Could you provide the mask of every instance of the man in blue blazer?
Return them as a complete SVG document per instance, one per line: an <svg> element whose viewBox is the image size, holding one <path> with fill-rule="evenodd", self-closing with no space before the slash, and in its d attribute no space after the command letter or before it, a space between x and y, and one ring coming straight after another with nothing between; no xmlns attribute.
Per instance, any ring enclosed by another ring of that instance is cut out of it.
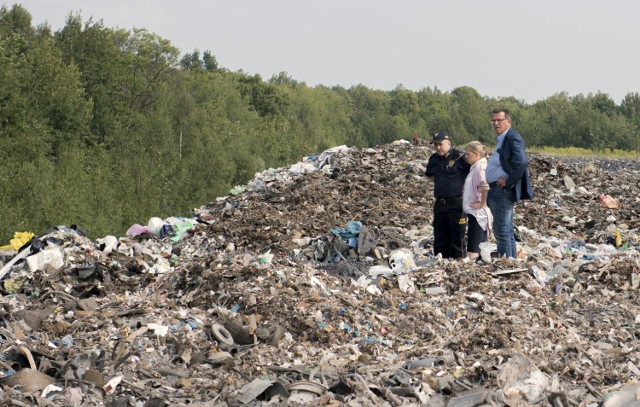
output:
<svg viewBox="0 0 640 407"><path fill-rule="evenodd" d="M514 233L513 215L515 203L528 199L534 199L528 169L528 161L525 149L525 143L521 135L511 128L511 119L510 110L500 107L492 112L491 124L497 135L496 150L489 159L486 170L486 179L490 186L490 190L487 199L488 205L493 215L493 232L496 239L498 253L500 257L508 257L517 258L517 251Z"/></svg>

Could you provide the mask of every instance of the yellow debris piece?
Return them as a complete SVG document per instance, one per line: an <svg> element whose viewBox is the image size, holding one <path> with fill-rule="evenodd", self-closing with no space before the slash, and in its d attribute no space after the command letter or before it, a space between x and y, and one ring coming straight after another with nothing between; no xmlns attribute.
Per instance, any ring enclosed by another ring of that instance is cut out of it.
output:
<svg viewBox="0 0 640 407"><path fill-rule="evenodd" d="M18 251L22 246L33 238L34 234L30 232L14 232L14 238L10 240L10 245L0 246L0 250L11 250Z"/></svg>

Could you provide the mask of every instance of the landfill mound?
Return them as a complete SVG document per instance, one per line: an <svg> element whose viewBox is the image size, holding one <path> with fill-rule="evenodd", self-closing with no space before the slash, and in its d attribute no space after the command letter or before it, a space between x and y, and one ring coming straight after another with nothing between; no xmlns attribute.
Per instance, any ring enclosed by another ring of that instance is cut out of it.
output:
<svg viewBox="0 0 640 407"><path fill-rule="evenodd" d="M432 256L432 227L433 185L423 174L431 149L399 142L367 149L337 147L307 158L289 168L269 169L225 196L195 210L192 218L151 219L147 226L133 225L125 237L89 240L79 227L56 226L12 250L1 251L2 304L0 397L4 405L161 406L261 405L408 406L637 406L639 321L638 194L639 165L633 160L565 159L531 155L530 169L536 200L515 207L519 259L496 259L494 243L483 244L482 261L448 260Z"/></svg>

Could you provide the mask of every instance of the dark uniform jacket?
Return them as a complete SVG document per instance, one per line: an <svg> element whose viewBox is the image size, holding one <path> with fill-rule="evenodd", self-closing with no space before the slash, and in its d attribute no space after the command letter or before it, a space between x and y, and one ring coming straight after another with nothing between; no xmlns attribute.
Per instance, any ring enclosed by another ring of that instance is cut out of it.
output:
<svg viewBox="0 0 640 407"><path fill-rule="evenodd" d="M465 179L469 172L470 166L464 158L464 153L455 149L451 148L446 156L442 157L436 154L432 154L429 159L425 173L426 176L434 176L434 196L437 198L444 198L461 197Z"/></svg>

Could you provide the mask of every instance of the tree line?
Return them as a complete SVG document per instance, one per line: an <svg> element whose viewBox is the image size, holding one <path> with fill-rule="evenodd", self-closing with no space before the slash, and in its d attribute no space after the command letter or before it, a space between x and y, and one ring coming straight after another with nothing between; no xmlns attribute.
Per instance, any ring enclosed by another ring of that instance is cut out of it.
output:
<svg viewBox="0 0 640 407"><path fill-rule="evenodd" d="M529 105L516 97L498 98L482 97L474 88L463 86L449 92L427 87L415 92L399 86L388 92L360 85L349 88L320 86L311 87L283 72L267 80L256 75L224 69L210 51L195 50L182 55L169 41L144 29L123 30L105 27L101 21L83 20L79 14L69 14L65 26L54 33L48 25L33 26L30 13L20 5L0 7L0 157L4 168L0 175L0 242L6 242L17 231L41 232L50 226L79 224L94 238L109 234L122 235L133 222L145 224L149 217L188 216L192 209L225 194L235 185L245 183L261 170L297 163L303 156L342 144L361 147L377 145L418 135L425 139L442 128L449 131L457 145L476 139L491 145L495 137L489 124L490 111L497 106L511 108L514 125L530 146L579 147L598 151L609 148L637 151L640 147L640 93L628 93L619 106L605 93L571 96L563 92Z"/></svg>

